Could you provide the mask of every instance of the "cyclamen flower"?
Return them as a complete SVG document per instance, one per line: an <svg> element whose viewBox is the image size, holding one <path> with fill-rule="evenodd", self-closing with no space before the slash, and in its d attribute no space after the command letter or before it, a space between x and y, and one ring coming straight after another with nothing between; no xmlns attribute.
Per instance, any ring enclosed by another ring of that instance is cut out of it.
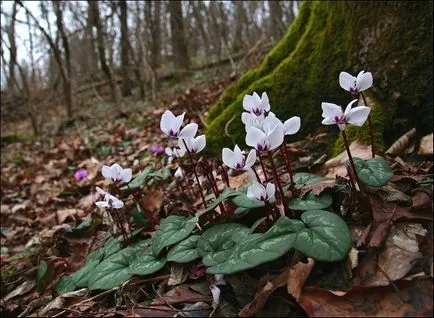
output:
<svg viewBox="0 0 434 318"><path fill-rule="evenodd" d="M326 125L337 124L340 130L345 130L346 124L352 124L358 126L362 126L367 119L371 109L365 106L360 106L352 108L352 106L357 100L357 99L350 102L346 108L343 112L341 107L335 104L323 102L321 106L323 110L322 117L324 117L322 124Z"/></svg>
<svg viewBox="0 0 434 318"><path fill-rule="evenodd" d="M159 145L154 145L152 146L151 147L151 152L158 154L161 154L165 152L165 148L163 146Z"/></svg>
<svg viewBox="0 0 434 318"><path fill-rule="evenodd" d="M275 114L271 112L270 111L268 115L265 119L262 124L263 130L270 129L270 127L273 127L277 125L282 124L283 125L284 135L290 135L294 134L298 132L301 126L301 121L300 117L296 116L292 117L284 122L284 123L278 118L277 118Z"/></svg>
<svg viewBox="0 0 434 318"><path fill-rule="evenodd" d="M175 178L177 178L182 179L184 176L182 169L179 167L178 167L174 174Z"/></svg>
<svg viewBox="0 0 434 318"><path fill-rule="evenodd" d="M167 110L163 114L160 121L160 127L163 132L172 138L193 138L196 134L198 127L197 123L191 123L187 125L181 130L181 126L184 119L185 113L175 117L171 111Z"/></svg>
<svg viewBox="0 0 434 318"><path fill-rule="evenodd" d="M275 185L272 183L268 183L266 187L264 187L261 183L257 182L255 182L247 188L247 197L252 200L262 201L263 202L267 201L272 202L275 200Z"/></svg>
<svg viewBox="0 0 434 318"><path fill-rule="evenodd" d="M132 178L132 171L130 168L124 169L118 164L117 165L116 163L111 166L110 167L105 165L102 168L102 173L105 178L110 179L114 182L119 181L123 181L121 182L128 183Z"/></svg>
<svg viewBox="0 0 434 318"><path fill-rule="evenodd" d="M78 169L74 174L74 177L76 181L80 181L84 179L88 176L88 173L86 169L80 168L82 169Z"/></svg>
<svg viewBox="0 0 434 318"><path fill-rule="evenodd" d="M253 95L245 95L243 99L243 108L247 111L257 116L265 115L264 114L265 112L270 110L270 106L268 97L266 93L267 92L263 92L262 97L258 97L260 96L255 92L254 91Z"/></svg>
<svg viewBox="0 0 434 318"><path fill-rule="evenodd" d="M184 144L184 141L187 146L188 151L191 153L198 153L204 149L206 145L206 139L205 135L200 135L200 136L193 138L187 138L183 140L179 138L178 143L179 147L185 151L186 151L186 148Z"/></svg>
<svg viewBox="0 0 434 318"><path fill-rule="evenodd" d="M124 203L120 200L114 196L109 193L104 191L100 188L96 187L97 192L104 196L104 197L103 201L99 201L95 202L96 205L101 208L112 208L119 209L123 207Z"/></svg>
<svg viewBox="0 0 434 318"><path fill-rule="evenodd" d="M185 149L186 148L178 148L176 147L172 148L167 147L165 150L166 155L167 155L172 158L180 158L184 156L186 152Z"/></svg>
<svg viewBox="0 0 434 318"><path fill-rule="evenodd" d="M244 111L241 115L241 118L242 122L245 126L246 133L250 127L255 127L259 129L263 128L262 127L262 124L265 118L265 116L263 115L257 116L251 113L245 112Z"/></svg>
<svg viewBox="0 0 434 318"><path fill-rule="evenodd" d="M265 151L272 150L278 147L283 143L284 139L284 127L282 123L268 123L264 121L264 130L259 129L255 127L250 127L247 132L246 139L246 144L254 148L259 151Z"/></svg>
<svg viewBox="0 0 434 318"><path fill-rule="evenodd" d="M237 144L233 151L228 148L223 148L222 153L222 159L225 165L236 170L246 170L252 167L256 160L256 154L254 150L251 150L246 158Z"/></svg>
<svg viewBox="0 0 434 318"><path fill-rule="evenodd" d="M341 87L346 90L352 93L358 93L366 90L372 86L373 82L373 78L371 73L370 72L366 72L366 74L362 69L359 73L356 78L350 74L346 72L341 72L339 76L339 82Z"/></svg>

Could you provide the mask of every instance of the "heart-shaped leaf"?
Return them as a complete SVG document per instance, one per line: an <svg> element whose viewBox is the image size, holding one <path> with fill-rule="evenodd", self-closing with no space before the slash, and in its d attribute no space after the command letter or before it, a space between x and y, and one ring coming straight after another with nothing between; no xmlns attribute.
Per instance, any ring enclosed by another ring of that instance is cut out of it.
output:
<svg viewBox="0 0 434 318"><path fill-rule="evenodd" d="M148 166L133 179L128 185L121 188L121 190L127 190L128 188L132 189L136 188L140 188L146 182L146 178L156 169L152 168L154 167Z"/></svg>
<svg viewBox="0 0 434 318"><path fill-rule="evenodd" d="M237 242L247 236L249 231L249 228L243 225L235 223L225 223L213 226L205 231L201 236L197 244L197 250L202 259L203 264L208 267L226 261L231 254L233 248Z"/></svg>
<svg viewBox="0 0 434 318"><path fill-rule="evenodd" d="M386 185L390 181L393 176L393 172L386 160L380 157L371 158L366 161L362 159L355 157L354 162L357 172L359 179L369 186L380 187Z"/></svg>
<svg viewBox="0 0 434 318"><path fill-rule="evenodd" d="M241 207L251 209L265 206L265 203L261 201L253 200L249 199L246 194L243 193L239 195L233 198L232 197L232 202L238 206L239 207Z"/></svg>
<svg viewBox="0 0 434 318"><path fill-rule="evenodd" d="M55 288L58 293L61 294L62 294L74 291L77 287L74 282L74 280L72 276L64 276L60 278L60 279L56 284Z"/></svg>
<svg viewBox="0 0 434 318"><path fill-rule="evenodd" d="M307 173L301 172L303 173L298 173L294 174L293 179L296 184L296 188L300 188L304 186L304 185L315 184L320 182L323 181L324 178L323 177L308 173Z"/></svg>
<svg viewBox="0 0 434 318"><path fill-rule="evenodd" d="M110 256L95 267L89 274L89 290L104 289L110 289L118 286L130 278L132 275L129 270L130 263L135 259L137 255L137 251L132 247L128 247Z"/></svg>
<svg viewBox="0 0 434 318"><path fill-rule="evenodd" d="M167 256L167 260L179 263L187 263L192 261L200 257L197 248L197 243L200 237L199 235L193 235L182 241L173 247L172 247Z"/></svg>
<svg viewBox="0 0 434 318"><path fill-rule="evenodd" d="M291 249L297 237L298 232L304 228L304 224L297 220L292 220L286 217L282 217L265 233L257 233L251 234L245 238L239 240L237 245L233 248L233 252L224 262L220 262L209 268L207 272L211 274L228 274L247 269L252 268L259 265L276 259L283 255Z"/></svg>
<svg viewBox="0 0 434 318"><path fill-rule="evenodd" d="M164 247L169 246L175 244L189 236L198 221L198 216L190 218L174 215L172 215L164 219L163 219L153 239L152 248L155 256L158 256Z"/></svg>
<svg viewBox="0 0 434 318"><path fill-rule="evenodd" d="M197 213L197 216L200 216L208 212L212 211L222 202L230 197L238 195L239 193L238 191L228 188L226 188L218 198L210 205L205 209Z"/></svg>
<svg viewBox="0 0 434 318"><path fill-rule="evenodd" d="M290 209L299 210L303 210L305 211L309 210L324 209L329 207L332 203L332 199L331 195L327 193L323 193L318 196L316 196L310 193L305 196L301 198L299 197L294 199L290 201L288 205Z"/></svg>
<svg viewBox="0 0 434 318"><path fill-rule="evenodd" d="M151 274L161 269L166 263L166 257L156 258L151 249L142 255L139 254L135 260L130 263L129 269L129 273L133 275L146 275Z"/></svg>
<svg viewBox="0 0 434 318"><path fill-rule="evenodd" d="M340 261L346 257L351 247L351 234L347 225L344 220L337 215L333 213L321 210L315 210L311 211L307 211L302 214L301 219L304 223L306 228L300 231L294 244L294 248L315 259L321 261Z"/></svg>

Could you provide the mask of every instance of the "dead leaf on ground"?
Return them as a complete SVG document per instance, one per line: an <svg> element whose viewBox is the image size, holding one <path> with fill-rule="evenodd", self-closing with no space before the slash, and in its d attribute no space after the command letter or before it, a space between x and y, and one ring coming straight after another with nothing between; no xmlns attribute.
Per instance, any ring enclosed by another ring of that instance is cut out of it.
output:
<svg viewBox="0 0 434 318"><path fill-rule="evenodd" d="M334 188L336 186L336 182L333 178L333 180L327 180L314 184L306 185L301 188L300 192L300 196L302 196L308 192L310 192L314 195L318 196L319 195L324 191L328 189Z"/></svg>
<svg viewBox="0 0 434 318"><path fill-rule="evenodd" d="M13 298L17 296L23 295L31 291L36 285L37 284L33 281L25 281L6 296L2 299L6 301Z"/></svg>
<svg viewBox="0 0 434 318"><path fill-rule="evenodd" d="M351 291L344 297L337 296L323 289L307 287L303 289L299 302L306 312L309 317L382 317L402 317L429 316L432 314L433 306L432 300L433 286L431 280L423 279L424 280L404 281L397 282L397 292L389 287L363 288L358 288Z"/></svg>
<svg viewBox="0 0 434 318"><path fill-rule="evenodd" d="M287 278L287 288L288 294L292 295L298 302L302 289L312 269L315 264L315 260L309 257L307 263L299 262L289 271Z"/></svg>
<svg viewBox="0 0 434 318"><path fill-rule="evenodd" d="M78 299L83 298L87 296L89 292L87 288L84 288L79 290L67 293L65 293L57 297L43 308L39 314L39 315L43 316L47 315L48 312L52 310L59 309L66 307L72 302Z"/></svg>
<svg viewBox="0 0 434 318"><path fill-rule="evenodd" d="M200 294L189 289L188 285L181 285L171 290L166 293L161 297L156 299L152 302L152 305L161 305L169 303L170 304L182 303L189 302L208 301L212 300L210 296L204 296Z"/></svg>
<svg viewBox="0 0 434 318"><path fill-rule="evenodd" d="M163 203L164 197L164 193L161 191L156 189L152 189L147 193L141 201L141 207L146 211L144 212L151 213L157 212L160 210Z"/></svg>

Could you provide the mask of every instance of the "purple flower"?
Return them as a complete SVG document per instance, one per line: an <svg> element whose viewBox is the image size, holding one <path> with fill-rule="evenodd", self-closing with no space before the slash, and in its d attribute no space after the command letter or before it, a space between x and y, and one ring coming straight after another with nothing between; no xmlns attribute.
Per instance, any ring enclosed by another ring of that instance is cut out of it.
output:
<svg viewBox="0 0 434 318"><path fill-rule="evenodd" d="M151 145L151 150L152 152L157 154L161 154L165 152L165 148L163 146L159 145L153 145L152 147Z"/></svg>
<svg viewBox="0 0 434 318"><path fill-rule="evenodd" d="M74 177L77 181L81 181L82 180L88 176L88 173L86 169L81 168L79 169L75 172Z"/></svg>

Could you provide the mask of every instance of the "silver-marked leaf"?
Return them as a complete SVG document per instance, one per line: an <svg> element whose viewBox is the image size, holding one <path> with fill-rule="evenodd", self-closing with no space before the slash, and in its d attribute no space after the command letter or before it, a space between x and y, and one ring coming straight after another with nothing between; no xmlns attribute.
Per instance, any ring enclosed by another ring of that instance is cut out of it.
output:
<svg viewBox="0 0 434 318"><path fill-rule="evenodd" d="M190 218L175 215L171 215L164 219L162 221L158 230L157 230L152 243L152 250L157 257L164 247L169 246L175 244L189 236L198 221L198 216Z"/></svg>
<svg viewBox="0 0 434 318"><path fill-rule="evenodd" d="M320 182L324 180L324 178L323 177L308 173L307 173L301 172L303 173L298 173L294 174L293 179L296 184L296 188L300 188L304 186L304 185L315 184Z"/></svg>
<svg viewBox="0 0 434 318"><path fill-rule="evenodd" d="M249 199L245 193L243 193L239 195L233 198L232 197L232 202L238 206L239 207L241 207L251 209L255 208L264 207L265 205L265 203L261 201L253 200Z"/></svg>
<svg viewBox="0 0 434 318"><path fill-rule="evenodd" d="M214 210L219 204L230 197L235 196L239 194L239 192L230 188L226 188L218 198L211 204L205 209L201 211L196 214L198 216L200 216Z"/></svg>
<svg viewBox="0 0 434 318"><path fill-rule="evenodd" d="M316 196L310 193L305 196L301 198L299 197L291 200L288 205L290 209L298 210L302 210L306 211L309 210L324 209L329 207L332 203L332 199L331 195L327 193L323 193L318 196Z"/></svg>
<svg viewBox="0 0 434 318"><path fill-rule="evenodd" d="M118 286L133 276L129 271L129 267L131 262L136 258L137 252L134 248L128 247L123 249L104 260L92 270L89 274L89 290L104 289L110 289Z"/></svg>
<svg viewBox="0 0 434 318"><path fill-rule="evenodd" d="M354 162L357 172L359 179L369 186L380 187L386 185L390 181L393 176L393 172L386 160L380 157L372 158L365 160L355 157Z"/></svg>
<svg viewBox="0 0 434 318"><path fill-rule="evenodd" d="M200 237L199 235L193 235L184 240L180 242L170 249L167 256L167 260L179 263L187 263L192 261L200 257L197 248L197 243Z"/></svg>
<svg viewBox="0 0 434 318"><path fill-rule="evenodd" d="M307 211L302 214L301 219L304 223L306 228L300 231L294 244L294 248L300 251L306 255L320 261L339 261L345 258L351 248L351 234L345 221L337 215L328 211L318 210L311 211Z"/></svg>
<svg viewBox="0 0 434 318"><path fill-rule="evenodd" d="M161 269L166 263L166 258L164 257L156 258L152 251L150 250L142 255L138 255L136 259L130 264L129 269L129 273L133 275L148 275L153 273Z"/></svg>
<svg viewBox="0 0 434 318"><path fill-rule="evenodd" d="M218 224L206 230L201 236L197 244L197 250L202 259L203 264L208 267L226 261L229 256L231 255L233 247L241 240L247 236L249 232L249 228L243 225L235 223L224 223L222 224Z"/></svg>
<svg viewBox="0 0 434 318"><path fill-rule="evenodd" d="M254 267L267 262L277 259L289 251L293 246L299 232L304 228L304 224L297 220L293 220L286 217L281 217L266 233L254 233L239 241L237 245L233 249L232 253L225 262L221 262L213 266L208 268L207 272L211 274L229 274Z"/></svg>
<svg viewBox="0 0 434 318"><path fill-rule="evenodd" d="M62 294L74 291L77 287L74 282L74 280L72 276L64 276L60 278L60 280L56 283L55 287L56 291L60 294Z"/></svg>

